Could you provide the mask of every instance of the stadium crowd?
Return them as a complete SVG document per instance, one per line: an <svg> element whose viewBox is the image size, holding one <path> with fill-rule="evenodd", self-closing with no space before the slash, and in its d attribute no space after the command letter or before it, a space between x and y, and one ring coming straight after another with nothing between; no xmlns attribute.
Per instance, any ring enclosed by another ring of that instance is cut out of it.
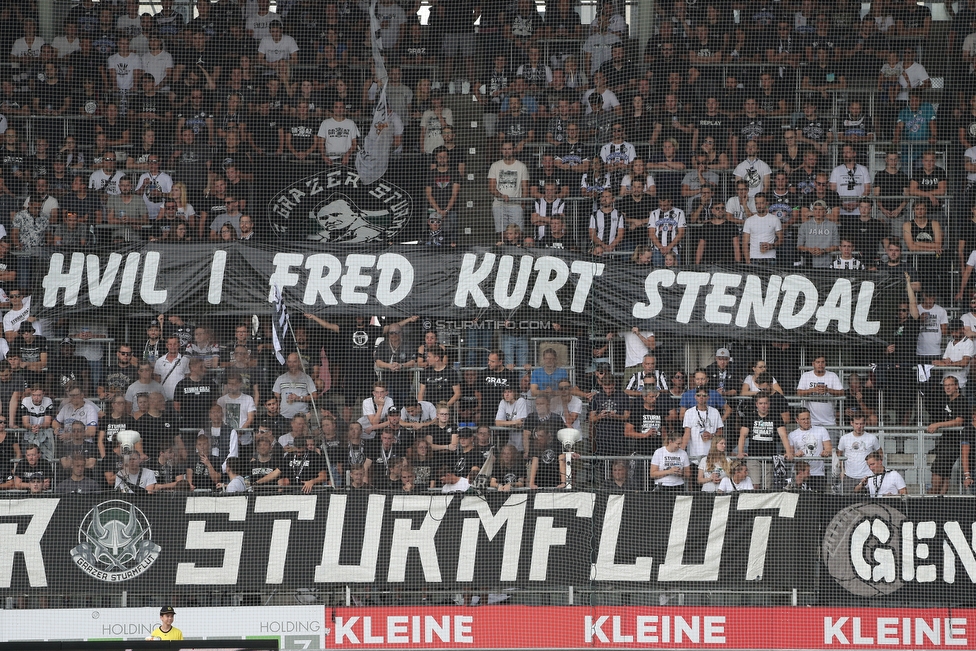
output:
<svg viewBox="0 0 976 651"><path fill-rule="evenodd" d="M381 87L373 64L366 3L347 1L196 1L188 18L166 0L148 14L138 2L79 1L58 19L49 43L40 33L35 2L5 3L0 51L6 57L0 101L0 273L5 341L0 342L0 461L4 488L37 490L163 490L272 487L466 488L495 449L490 484L501 489L564 487L567 461L554 433L565 427L586 431L590 451L609 458L636 454L651 458L647 476L660 489L826 488L823 460L836 448L848 461L842 489L885 492L868 479L887 476L873 429L885 418L882 397L902 426L920 422L939 438L930 491L945 494L957 458L969 488L974 427L965 386L976 334L976 312L962 307L976 260L976 120L976 2L961 2L948 30L935 30L930 9L914 2L874 2L866 14L848 2L655 3L655 33L643 43L633 35L624 1L599 0L587 25L573 0L379 0L376 9L388 75L386 121L372 122ZM383 325L368 317L335 323L307 314L283 370L261 326L170 313L132 327L114 314L54 323L31 316L32 254L44 249L96 250L139 241L260 241L274 236L266 201L283 168L296 177L352 164L367 134L390 128L395 133L390 174L412 178L426 219L419 242L433 247L466 244L462 189L486 197L479 218L498 246L566 249L640 267L742 264L906 273L906 287L883 334L887 345L854 354L870 370L841 377L826 368L837 350L805 355L813 367L800 375L801 353L785 344L739 348L740 366L731 366L730 341L689 353L681 340L662 343L638 328L607 334L566 327L549 348L535 331L472 332L461 353L457 336L416 317ZM459 97L478 105L477 139L468 148L450 105ZM610 487L643 487L631 465L616 463L601 473ZM122 455L116 437L123 429L141 432L137 454ZM937 32L947 45L948 57L930 40Z"/></svg>

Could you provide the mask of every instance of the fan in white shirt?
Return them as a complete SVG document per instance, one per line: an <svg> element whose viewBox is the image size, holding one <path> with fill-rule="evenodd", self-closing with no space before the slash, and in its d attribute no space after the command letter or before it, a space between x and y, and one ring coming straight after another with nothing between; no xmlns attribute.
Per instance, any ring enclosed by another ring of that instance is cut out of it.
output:
<svg viewBox="0 0 976 651"><path fill-rule="evenodd" d="M883 451L877 450L868 455L866 461L873 474L872 476L864 478L855 486L854 491L859 492L867 488L872 497L882 497L892 495L907 495L907 486L901 474L896 471L885 469L883 461Z"/></svg>

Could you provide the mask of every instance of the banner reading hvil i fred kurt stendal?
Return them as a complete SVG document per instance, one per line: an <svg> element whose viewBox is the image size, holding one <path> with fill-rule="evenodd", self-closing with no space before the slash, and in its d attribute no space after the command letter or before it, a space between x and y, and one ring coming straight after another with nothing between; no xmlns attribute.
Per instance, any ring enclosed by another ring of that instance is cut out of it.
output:
<svg viewBox="0 0 976 651"><path fill-rule="evenodd" d="M358 251L333 245L293 244L279 248L233 243L224 246L155 244L109 253L52 253L34 261L41 296L33 300L39 315L63 315L95 309L127 307L159 313L266 313L273 287L280 287L293 310L334 315L422 316L448 320L453 328L478 328L490 323L526 320L542 323L598 322L612 329L625 325L654 327L655 331L745 339L788 339L824 336L857 339L878 338L892 302L903 299L905 281L901 273L848 273L788 267L696 267L680 269L637 267L625 259L611 260L546 250L500 248L462 250L404 246Z"/></svg>
<svg viewBox="0 0 976 651"><path fill-rule="evenodd" d="M642 590L710 590L790 594L794 589L820 603L835 603L838 597L880 604L918 600L945 605L966 604L976 590L976 514L967 498L854 501L839 497L758 492L733 495L577 492L490 493L485 495L401 494L329 491L307 495L181 496L76 495L66 498L0 499L0 595L29 591L82 592L153 591L160 586L192 592L207 587L260 591L264 590L371 585L386 589L411 590L630 586Z"/></svg>

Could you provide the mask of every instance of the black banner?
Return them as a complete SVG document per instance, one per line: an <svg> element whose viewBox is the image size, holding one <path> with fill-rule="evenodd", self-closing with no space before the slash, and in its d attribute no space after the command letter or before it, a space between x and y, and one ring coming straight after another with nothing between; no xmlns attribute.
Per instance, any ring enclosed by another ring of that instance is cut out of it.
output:
<svg viewBox="0 0 976 651"><path fill-rule="evenodd" d="M43 277L32 306L42 316L62 316L98 308L128 306L156 313L267 314L273 286L280 286L292 311L333 315L423 316L443 320L443 329L500 328L507 321L532 320L532 329L546 330L549 323L595 323L612 331L622 324L647 326L659 333L744 339L787 340L823 336L861 341L878 336L882 318L890 318L890 302L903 295L904 276L884 273L851 276L825 270L794 273L793 268L711 267L646 269L624 261L582 257L550 250L501 248L462 250L401 246L372 251L301 243L279 248L233 243L224 246L150 244L140 248L96 255L54 253L35 262Z"/></svg>
<svg viewBox="0 0 976 651"><path fill-rule="evenodd" d="M177 496L72 495L65 498L0 499L0 592L40 590L88 592L168 588L194 590L204 586L251 590L361 584L415 588L566 586L594 583L633 584L659 589L722 588L759 592L814 584L814 563L795 564L795 560L816 558L817 500L811 496L783 493L678 496L656 493L547 492L485 495L389 494L354 491L305 495Z"/></svg>

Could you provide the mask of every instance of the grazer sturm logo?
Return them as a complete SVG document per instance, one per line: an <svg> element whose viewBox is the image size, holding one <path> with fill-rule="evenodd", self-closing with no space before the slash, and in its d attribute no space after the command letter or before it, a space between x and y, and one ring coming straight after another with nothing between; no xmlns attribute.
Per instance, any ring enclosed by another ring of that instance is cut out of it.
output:
<svg viewBox="0 0 976 651"><path fill-rule="evenodd" d="M94 507L86 515L79 528L78 545L70 551L72 560L83 572L99 580L112 583L130 580L142 574L152 566L158 558L161 548L151 540L151 526L145 515L134 505L122 500L109 500Z"/></svg>
<svg viewBox="0 0 976 651"><path fill-rule="evenodd" d="M283 189L269 202L268 211L273 231L280 237L289 239L348 244L390 241L407 225L414 204L408 192L382 179L367 187L354 168L336 165L327 171L301 179Z"/></svg>

